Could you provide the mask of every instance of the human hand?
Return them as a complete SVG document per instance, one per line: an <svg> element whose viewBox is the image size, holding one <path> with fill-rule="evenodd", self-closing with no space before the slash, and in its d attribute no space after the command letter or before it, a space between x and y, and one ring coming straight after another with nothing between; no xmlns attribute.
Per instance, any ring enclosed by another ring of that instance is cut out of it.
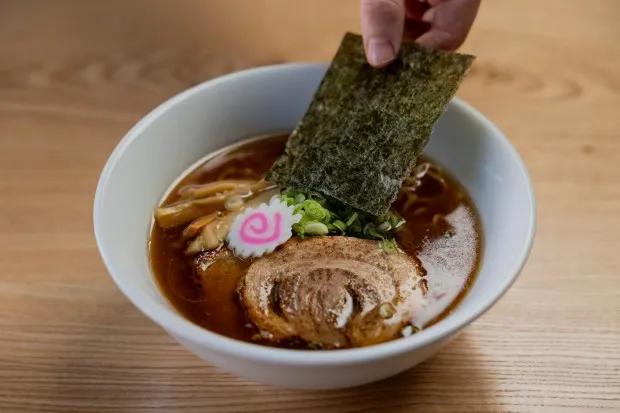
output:
<svg viewBox="0 0 620 413"><path fill-rule="evenodd" d="M433 48L453 51L460 47L465 40L476 16L481 0L361 0L361 25L367 59L372 66L383 67L390 63L398 53L403 38L415 41Z"/></svg>

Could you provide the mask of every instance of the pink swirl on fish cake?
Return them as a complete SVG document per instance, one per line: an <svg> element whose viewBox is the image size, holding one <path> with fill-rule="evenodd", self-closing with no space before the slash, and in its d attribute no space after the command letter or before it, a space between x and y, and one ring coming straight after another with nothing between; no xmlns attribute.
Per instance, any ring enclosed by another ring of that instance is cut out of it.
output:
<svg viewBox="0 0 620 413"><path fill-rule="evenodd" d="M294 207L279 199L279 196L275 196L267 203L263 203L255 208L248 208L235 217L227 237L227 245L236 255L243 258L254 257L259 257L266 253L272 252L280 245L292 237L292 227L301 220L301 214L294 214Z"/></svg>
<svg viewBox="0 0 620 413"><path fill-rule="evenodd" d="M247 216L241 225L240 233L239 234L243 242L252 245L258 245L269 244L277 240L281 236L282 218L281 214L277 211L273 216L274 225L270 228L272 229L271 234L267 234L270 229L269 220L266 214L262 212L255 212L248 216ZM255 223L257 222L258 226Z"/></svg>

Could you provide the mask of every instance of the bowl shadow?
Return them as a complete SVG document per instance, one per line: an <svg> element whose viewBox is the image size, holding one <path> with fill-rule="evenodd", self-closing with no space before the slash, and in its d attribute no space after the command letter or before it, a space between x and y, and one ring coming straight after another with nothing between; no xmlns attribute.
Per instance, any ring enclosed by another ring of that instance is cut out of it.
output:
<svg viewBox="0 0 620 413"><path fill-rule="evenodd" d="M403 412L489 412L498 411L493 399L492 382L485 373L485 367L477 352L476 346L471 338L465 332L432 358L409 370L385 380L356 388L326 392L309 392L317 400L333 400L331 403L320 406L322 412L364 412L379 411L388 413Z"/></svg>
<svg viewBox="0 0 620 413"><path fill-rule="evenodd" d="M91 411L140 412L152 411L197 412L287 412L296 410L307 412L453 412L466 411L487 412L498 411L493 399L492 380L488 378L483 361L478 355L476 345L466 331L434 357L408 371L388 379L361 387L330 391L305 391L281 389L253 383L224 372L198 359L162 332L147 319L119 299L116 308L101 312L105 306L99 306L99 314L90 314L82 332L74 331L70 339L62 340L62 350L50 373L54 383L51 387L34 391L33 408L41 403L75 408L83 412Z"/></svg>

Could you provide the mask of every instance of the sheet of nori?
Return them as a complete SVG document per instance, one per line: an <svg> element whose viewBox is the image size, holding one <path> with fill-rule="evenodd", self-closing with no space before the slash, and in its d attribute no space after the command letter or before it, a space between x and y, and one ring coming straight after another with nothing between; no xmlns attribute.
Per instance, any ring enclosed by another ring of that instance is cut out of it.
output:
<svg viewBox="0 0 620 413"><path fill-rule="evenodd" d="M394 201L405 178L409 175L431 134L433 126L444 111L474 60L474 56L433 50L414 43L404 43L396 61L385 68L376 69L367 64L361 36L347 32L306 113L288 140L285 152L275 163L265 179L284 187L311 190L368 213L379 216L387 212Z"/></svg>

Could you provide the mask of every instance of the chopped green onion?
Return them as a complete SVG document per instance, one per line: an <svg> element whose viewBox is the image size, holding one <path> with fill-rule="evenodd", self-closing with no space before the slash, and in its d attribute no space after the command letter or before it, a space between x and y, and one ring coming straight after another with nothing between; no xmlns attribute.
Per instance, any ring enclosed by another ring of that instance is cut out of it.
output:
<svg viewBox="0 0 620 413"><path fill-rule="evenodd" d="M349 218L347 218L346 226L349 227L354 223L358 216L357 212L353 212Z"/></svg>
<svg viewBox="0 0 620 413"><path fill-rule="evenodd" d="M327 226L328 225L323 224L325 223L313 221L308 223L304 226L304 231L306 234L313 235L324 235L328 234L329 230Z"/></svg>
<svg viewBox="0 0 620 413"><path fill-rule="evenodd" d="M330 222L333 218L333 214L327 209L324 209L325 213L326 211L325 218L321 221L325 223L326 223Z"/></svg>
<svg viewBox="0 0 620 413"><path fill-rule="evenodd" d="M358 234L362 233L362 223L359 221L361 220L355 220L348 228L349 231L353 233Z"/></svg>
<svg viewBox="0 0 620 413"><path fill-rule="evenodd" d="M380 240L393 241L393 232L405 222L401 217L392 210L382 217L376 217L354 209L331 199L327 199L315 193L295 190L286 190L281 196L281 200L290 206L294 206L294 213L302 216L301 220L291 228L295 234L301 237L308 235L341 235Z"/></svg>
<svg viewBox="0 0 620 413"><path fill-rule="evenodd" d="M381 246L384 251L389 253L393 253L398 252L398 245L395 240L395 239L391 238L393 239L385 239L381 240Z"/></svg>
<svg viewBox="0 0 620 413"><path fill-rule="evenodd" d="M372 222L369 222L364 226L363 233L367 238L378 239L384 239L385 237L377 231L376 225Z"/></svg>
<svg viewBox="0 0 620 413"><path fill-rule="evenodd" d="M340 230L341 234L345 234L347 229L347 227L344 222L343 222L339 220L336 220L331 224L335 227L339 230Z"/></svg>
<svg viewBox="0 0 620 413"><path fill-rule="evenodd" d="M295 223L297 224L293 224L292 229L298 235L303 235L305 231L304 230L304 226L299 223Z"/></svg>
<svg viewBox="0 0 620 413"><path fill-rule="evenodd" d="M299 204L305 201L306 200L306 196L303 194L300 193L296 194L294 199L295 201L295 203Z"/></svg>
<svg viewBox="0 0 620 413"><path fill-rule="evenodd" d="M308 199L303 202L303 208L306 214L310 219L318 221L322 221L326 219L328 212L320 203L314 200Z"/></svg>
<svg viewBox="0 0 620 413"><path fill-rule="evenodd" d="M384 221L386 222L383 222L377 226L377 230L381 231L382 232L388 232L392 227L389 221Z"/></svg>

